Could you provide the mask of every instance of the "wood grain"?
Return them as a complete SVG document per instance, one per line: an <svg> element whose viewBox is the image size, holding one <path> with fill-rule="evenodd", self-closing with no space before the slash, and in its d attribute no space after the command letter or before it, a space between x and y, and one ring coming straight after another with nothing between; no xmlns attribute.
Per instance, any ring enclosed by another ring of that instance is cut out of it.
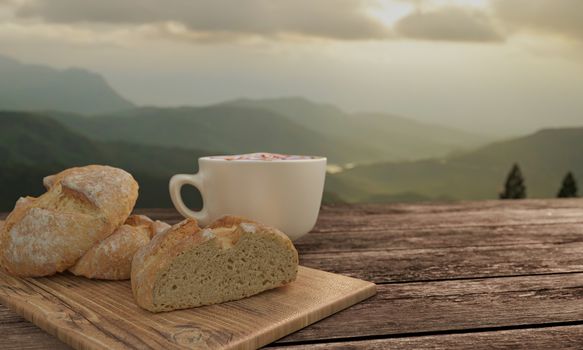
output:
<svg viewBox="0 0 583 350"><path fill-rule="evenodd" d="M280 340L282 342L308 341L396 335L404 336L430 332L449 332L488 327L509 327L561 322L574 322L583 320L583 273L570 274L500 278L393 284L379 285L377 296Z"/></svg>
<svg viewBox="0 0 583 350"><path fill-rule="evenodd" d="M562 275L536 276L460 281L451 281L395 284L377 286L378 291L377 295L357 305L338 313L280 340L278 344L321 341L365 337L380 337L390 335L404 337L430 332L452 332L485 328L544 325L550 323L583 321L583 274L566 274Z"/></svg>
<svg viewBox="0 0 583 350"><path fill-rule="evenodd" d="M325 232L341 233L348 230L356 232L361 231L382 230L387 228L411 230L423 227L427 228L496 225L552 224L561 223L579 223L583 222L582 212L583 208L583 199L531 199L514 201L485 201L445 203L380 204L328 205L323 206L317 224L312 233ZM136 213L147 215L171 223L175 223L183 219L173 208L171 209L136 209Z"/></svg>
<svg viewBox="0 0 583 350"><path fill-rule="evenodd" d="M383 250L352 252L301 254L300 261L302 265L363 279L378 283L385 283L455 279L532 275L552 273L583 272L583 241L574 243L530 244L507 246L464 247L423 249Z"/></svg>
<svg viewBox="0 0 583 350"><path fill-rule="evenodd" d="M35 279L22 279L0 274L0 300L30 321L77 349L103 349L152 348L177 349L182 347L197 348L230 348L253 349L271 342L371 296L376 292L376 286L371 283L307 268L300 267L297 280L292 284L262 293L252 297L228 303L172 312L153 314L136 306L134 302L129 281L95 281L67 274Z"/></svg>
<svg viewBox="0 0 583 350"><path fill-rule="evenodd" d="M352 226L346 226L343 231L335 232L314 232L294 242L298 250L302 253L324 253L389 250L466 247L523 245L528 244L578 242L583 241L583 221L574 223L537 224L506 225L502 224L481 226L423 227L412 230L404 229L397 229L390 226L383 228L371 228L365 231L352 231Z"/></svg>
<svg viewBox="0 0 583 350"><path fill-rule="evenodd" d="M29 322L25 321L11 324L0 324L0 349L5 350L16 350L37 349L41 348L55 350L70 350L72 348L58 339Z"/></svg>
<svg viewBox="0 0 583 350"><path fill-rule="evenodd" d="M312 233L295 242L304 265L371 280L382 283L376 296L278 341L273 345L289 348L361 348L365 349L406 348L433 348L437 349L488 348L489 343L498 348L581 348L581 326L557 327L563 323L583 324L583 283L581 279L583 243L583 199L578 199L554 200L489 201L440 204L341 205L325 206ZM39 349L56 348L59 342L0 305L0 334L12 334L14 338L0 337L0 349L10 349L21 333L22 348ZM173 209L144 209L141 213L173 223L182 219Z"/></svg>
<svg viewBox="0 0 583 350"><path fill-rule="evenodd" d="M332 343L306 344L291 346L274 346L268 349L275 350L320 350L357 349L380 350L416 349L421 350L426 349L439 350L462 349L484 350L488 349L546 349L550 350L565 349L580 350L583 343L583 325L565 326L523 329L490 331L459 334L449 334L426 336L390 338L369 340L336 342Z"/></svg>

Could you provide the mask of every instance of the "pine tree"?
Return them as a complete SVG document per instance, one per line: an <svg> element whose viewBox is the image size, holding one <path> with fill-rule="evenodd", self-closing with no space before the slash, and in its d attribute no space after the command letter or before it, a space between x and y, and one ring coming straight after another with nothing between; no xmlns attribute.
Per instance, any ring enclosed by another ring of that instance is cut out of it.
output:
<svg viewBox="0 0 583 350"><path fill-rule="evenodd" d="M518 164L515 163L507 177L504 188L504 191L499 194L499 199L521 199L526 198L526 188L522 174Z"/></svg>
<svg viewBox="0 0 583 350"><path fill-rule="evenodd" d="M558 198L569 198L578 197L578 192L577 183L572 173L573 172L568 172L564 178L560 189L557 195Z"/></svg>

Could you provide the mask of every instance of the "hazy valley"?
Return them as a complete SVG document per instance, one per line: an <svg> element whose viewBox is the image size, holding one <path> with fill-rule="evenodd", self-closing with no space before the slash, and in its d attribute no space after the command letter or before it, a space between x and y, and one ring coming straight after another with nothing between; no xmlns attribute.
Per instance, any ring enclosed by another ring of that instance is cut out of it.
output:
<svg viewBox="0 0 583 350"><path fill-rule="evenodd" d="M0 57L0 138L0 177L4 185L0 191L0 210L9 210L20 194L42 194L41 177L70 166L97 163L119 166L132 172L141 184L140 206L170 207L166 184L173 173L196 171L196 158L205 155L265 151L269 152L322 155L328 157L329 163L338 165L353 164L352 168L327 176L325 201L372 202L400 201L480 199L495 198L511 165L518 161L525 175L530 197L551 197L555 195L562 177L570 169L581 180L583 169L583 127L543 130L533 134L501 141L445 126L429 124L384 113L348 113L332 105L322 104L298 97L267 99L241 99L208 106L163 108L135 106L115 92L99 75L81 70L60 71L45 67L20 64L14 60ZM199 204L198 195L191 193L190 200L195 205Z"/></svg>

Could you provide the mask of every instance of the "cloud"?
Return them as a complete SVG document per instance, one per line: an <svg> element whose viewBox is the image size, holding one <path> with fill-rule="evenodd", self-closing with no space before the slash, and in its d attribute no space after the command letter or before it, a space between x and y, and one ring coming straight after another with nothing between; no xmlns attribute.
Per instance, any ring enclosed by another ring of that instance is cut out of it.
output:
<svg viewBox="0 0 583 350"><path fill-rule="evenodd" d="M491 20L484 12L457 7L447 6L428 11L417 10L410 14L400 19L395 25L395 31L397 35L409 38L427 40L456 41L490 42L503 40L502 36L495 27Z"/></svg>
<svg viewBox="0 0 583 350"><path fill-rule="evenodd" d="M464 0L247 0L99 0L95 1L79 0L0 0L0 22L11 22L15 25L39 25L69 27L73 30L90 31L97 37L119 32L128 33L120 37L130 40L132 36L149 39L192 41L196 43L245 42L252 43L267 40L304 40L312 38L346 41L405 39L463 42L499 42L517 33L528 32L535 35L548 34L576 39L583 42L583 0L486 0L469 2ZM396 4L401 4L396 7L379 5ZM394 11L401 6L401 11Z"/></svg>
<svg viewBox="0 0 583 350"><path fill-rule="evenodd" d="M496 16L511 29L518 31L528 31L538 33L543 33L563 36L583 41L583 1L577 0L493 0L493 6Z"/></svg>
<svg viewBox="0 0 583 350"><path fill-rule="evenodd" d="M267 0L247 0L243 2L228 0L107 0L91 1L69 0L30 0L16 9L15 16L22 18L37 18L46 22L72 24L86 23L93 24L137 25L169 23L179 28L185 28L193 38L201 37L208 39L214 35L218 38L245 36L254 36L269 37L283 35L289 35L347 40L379 39L387 36L389 30L381 22L367 14L363 9L366 0L299 0L289 1Z"/></svg>

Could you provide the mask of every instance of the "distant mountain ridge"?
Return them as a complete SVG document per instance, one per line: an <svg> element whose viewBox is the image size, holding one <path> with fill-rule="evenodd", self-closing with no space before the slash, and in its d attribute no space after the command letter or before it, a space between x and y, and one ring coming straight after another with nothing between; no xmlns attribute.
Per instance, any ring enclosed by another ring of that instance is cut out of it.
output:
<svg viewBox="0 0 583 350"><path fill-rule="evenodd" d="M329 163L355 166L336 174L329 174L326 183L326 199L359 202L421 201L495 198L513 162L519 163L525 175L528 197L554 197L566 171L573 171L579 182L583 183L583 128L545 129L526 136L492 143L487 138L444 126L428 124L384 113L348 113L333 105L314 102L302 97L290 97L263 99L240 99L202 107L137 107L117 94L100 75L79 69L57 70L43 66L27 65L0 55L0 181L4 186L0 191L0 207L6 209L13 204L16 195L37 194L42 192L40 177L67 167L92 163L110 164L124 168L136 175L142 187L139 206L170 207L166 183L173 173L195 171L197 157L211 154L244 153L260 151L328 156ZM200 198L193 196L193 203L200 204ZM9 108L17 111L1 112Z"/></svg>
<svg viewBox="0 0 583 350"><path fill-rule="evenodd" d="M106 113L128 109L134 107L133 103L122 97L113 89L108 84L100 75L81 69L73 69L59 70L40 65L25 64L5 56L0 55L0 110L40 111L45 110L55 110L85 114L93 114Z"/></svg>
<svg viewBox="0 0 583 350"><path fill-rule="evenodd" d="M118 113L89 118L68 114L50 114L76 132L88 137L103 141L121 141L169 147L178 147L190 149L212 149L227 153L247 153L260 151L297 154L315 154L329 157L330 161L342 163L352 161L369 150L357 145L350 144L341 139L335 139L299 125L278 114L260 109L225 106L212 106L208 107L184 107L172 108L142 107Z"/></svg>
<svg viewBox="0 0 583 350"><path fill-rule="evenodd" d="M268 110L285 116L294 122L328 136L342 139L353 144L361 145L370 149L370 156L363 155L361 162L378 161L377 154L383 154L381 159L395 161L427 158L444 156L454 151L466 150L486 144L490 139L482 136L444 126L424 123L413 120L384 113L347 113L333 105L314 102L302 97L284 97L264 99L241 99L225 102L221 105L249 107Z"/></svg>
<svg viewBox="0 0 583 350"><path fill-rule="evenodd" d="M460 199L496 199L510 168L515 161L519 164L526 179L527 193L528 197L555 197L563 177L569 171L573 171L579 182L583 184L583 127L574 128L544 129L533 134L518 138L493 143L471 152L439 159L434 159L406 162L387 162L358 167L329 176L328 190L336 193L345 201L393 200L390 198L403 198L403 194L422 196L427 200Z"/></svg>
<svg viewBox="0 0 583 350"><path fill-rule="evenodd" d="M418 201L473 199L491 199L496 198L509 169L515 161L519 163L526 178L528 197L554 197L566 172L573 171L579 182L583 182L583 127L582 128L547 129L524 137L494 143L467 153L441 158L403 162L384 162L354 167L337 174L328 174L325 195L327 201L367 202ZM75 132L48 115L19 112L0 112L0 181L3 185L0 189L0 210L10 210L18 197L25 195L38 195L43 192L41 178L68 167L94 163L117 166L132 172L140 184L140 196L138 207L171 207L167 187L170 176L176 173L192 173L196 171L196 159L201 156L220 153L220 151L175 148L115 141L96 141ZM200 205L200 198L191 189L189 198L195 206ZM74 121L82 117L73 114Z"/></svg>
<svg viewBox="0 0 583 350"><path fill-rule="evenodd" d="M42 178L70 167L91 164L105 164L122 168L133 174L140 186L137 207L172 207L168 191L168 182L171 176L178 173L195 173L198 167L197 158L213 154L221 154L221 151L174 148L135 144L124 142L106 142L92 140L73 131L48 115L23 112L0 111L0 197L0 211L9 211L20 196L37 196L43 193ZM182 193L186 203L194 208L201 207L201 198L195 189L186 186ZM324 193L324 201L338 201L334 194Z"/></svg>
<svg viewBox="0 0 583 350"><path fill-rule="evenodd" d="M79 69L57 70L46 66L25 64L0 55L0 110L39 111L57 119L79 134L101 141L121 141L158 146L216 150L225 153L243 153L261 151L323 155L329 158L330 163L341 164L407 160L440 157L452 152L473 148L486 142L481 137L447 127L426 124L386 114L370 113L347 113L332 105L321 104L299 97L290 97L258 100L242 99L208 106L163 108L153 107L137 107L114 91L100 75ZM82 118L89 115L95 118Z"/></svg>
<svg viewBox="0 0 583 350"><path fill-rule="evenodd" d="M484 141L474 135L443 127L423 124L403 118L372 114L350 115L331 105L323 105L301 98L286 99L262 100L251 103L242 100L201 107L142 107L88 118L64 113L52 113L51 115L80 134L103 141L125 141L155 145L202 149L214 149L229 153L244 153L262 151L281 153L311 154L327 156L330 163L338 164L371 162L385 160L419 159L440 156L466 148L474 147Z"/></svg>
<svg viewBox="0 0 583 350"><path fill-rule="evenodd" d="M168 180L175 173L194 173L197 168L196 158L218 152L197 150L189 150L122 143L108 143L91 140L75 133L47 115L41 115L24 112L0 112L0 196L0 211L11 210L18 197L29 195L36 196L43 193L42 181L43 177L70 167L91 164L105 164L120 167L132 173L140 185L139 207L171 207L168 191ZM189 201L195 205L200 205L200 198L189 191Z"/></svg>

